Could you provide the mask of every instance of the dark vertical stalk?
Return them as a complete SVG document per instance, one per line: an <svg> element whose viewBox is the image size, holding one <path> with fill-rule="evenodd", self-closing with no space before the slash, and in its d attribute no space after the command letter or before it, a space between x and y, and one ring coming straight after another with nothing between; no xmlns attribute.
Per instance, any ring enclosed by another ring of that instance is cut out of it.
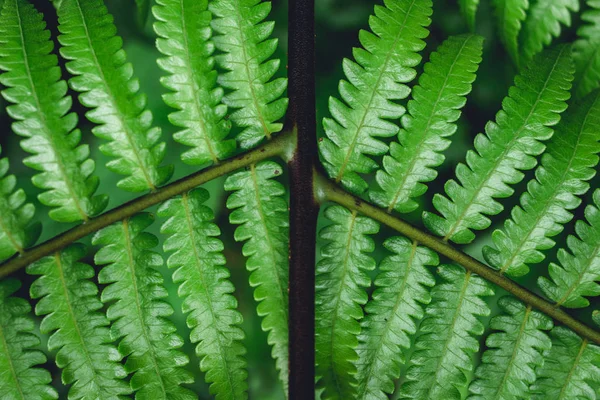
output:
<svg viewBox="0 0 600 400"><path fill-rule="evenodd" d="M314 324L316 227L318 211L318 206L314 196L313 181L313 167L317 158L315 102L315 42L314 19L314 0L289 0L289 28L288 93L290 101L288 113L287 127L296 133L296 147L294 155L289 162L290 180L290 246L289 329L290 333L289 342L289 399L314 400Z"/></svg>

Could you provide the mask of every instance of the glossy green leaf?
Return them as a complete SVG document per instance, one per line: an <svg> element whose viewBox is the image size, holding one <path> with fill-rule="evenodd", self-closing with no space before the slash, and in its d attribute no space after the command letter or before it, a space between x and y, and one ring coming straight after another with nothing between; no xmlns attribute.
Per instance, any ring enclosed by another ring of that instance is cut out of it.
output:
<svg viewBox="0 0 600 400"><path fill-rule="evenodd" d="M371 31L361 30L359 36L362 47L353 49L354 62L346 58L342 66L347 80L341 80L339 84L340 99L333 97L329 98L329 110L333 118L324 118L323 123L326 137L318 144L325 168L330 176L353 192L360 194L367 189L367 183L359 174L373 172L378 166L376 162L368 156L383 156L388 150L388 145L376 138L395 136L398 132L398 126L391 120L396 120L405 114L405 108L394 101L406 98L411 91L407 84L415 78L416 73L414 68L421 62L421 56L417 53L425 47L423 39L429 34L426 28L431 22L432 5L431 0L387 0L384 7L377 5L373 15L368 19Z"/></svg>
<svg viewBox="0 0 600 400"><path fill-rule="evenodd" d="M148 109L146 96L139 91L139 80L134 76L132 65L128 62L122 46L122 38L116 34L116 27L102 0L65 0L58 11L61 49L61 55L69 61L66 65L67 69L73 76L68 82L75 91L80 92L79 99L82 104L91 109L85 116L96 125L91 131L98 137L109 141L100 146L100 150L112 159L106 166L113 172L128 176L118 181L117 186L128 191L138 192L156 188L169 180L173 170L172 166L160 166L166 151L165 143L160 141L161 132L159 127L152 127L152 112Z"/></svg>
<svg viewBox="0 0 600 400"><path fill-rule="evenodd" d="M31 307L26 300L13 296L20 286L20 282L14 279L0 281L0 394L3 399L28 400L49 400L58 398L58 393L49 385L52 379L50 373L38 365L46 363L46 356L36 348L40 343L40 339L33 333L34 327L34 322L30 315Z"/></svg>
<svg viewBox="0 0 600 400"><path fill-rule="evenodd" d="M35 309L37 315L44 316L40 329L42 333L51 334L48 340L48 348L56 353L56 365L62 369L62 382L70 386L68 399L85 399L90 400L99 398L124 399L131 391L125 380L127 374L120 362L123 357L112 344L108 321L102 310L103 306L99 299L97 285L90 280L95 276L94 268L78 261L86 254L85 246L75 243L63 250L29 265L27 269L28 274L41 276L30 287L31 298L39 299Z"/></svg>
<svg viewBox="0 0 600 400"><path fill-rule="evenodd" d="M273 347L272 355L275 360L281 381L287 393L288 377L288 256L289 237L288 208L283 185L273 178L282 175L282 168L276 162L266 161L251 166L245 171L238 172L228 177L225 183L225 189L232 192L227 200L227 207L232 211L229 217L231 223L238 226L235 231L235 240L245 242L242 251L247 258L246 267L250 272L249 283L254 288L254 299L258 302L257 314L263 318L262 329L268 333L268 343Z"/></svg>
<svg viewBox="0 0 600 400"><path fill-rule="evenodd" d="M179 399L196 399L195 394L180 385L193 382L191 374L183 368L189 361L188 357L178 350L183 344L183 340L176 332L175 326L167 319L173 312L172 307L164 300L167 296L162 277L157 268L163 264L162 256L151 250L159 243L155 236L145 231L153 222L152 216L146 213L142 213L100 230L93 238L93 245L102 246L95 256L95 264L104 265L97 278L101 284L107 285L102 293L101 301L108 305L107 316L112 323L111 330L112 339L119 341L118 349L122 355L126 356L125 369L131 375L130 384L136 395L136 400Z"/></svg>
<svg viewBox="0 0 600 400"><path fill-rule="evenodd" d="M512 209L511 218L504 223L504 228L496 230L493 234L494 247L485 246L482 253L489 264L510 276L522 276L529 272L529 265L541 262L545 257L542 251L552 248L555 243L551 238L561 232L564 224L573 218L572 212L581 202L580 196L587 192L590 186L587 182L595 176L595 167L599 160L597 155L600 151L600 92L579 103L573 104L565 113L561 122L556 128L556 133L549 142L541 161L541 165L535 170L535 178L528 183L528 191L521 196L520 205Z"/></svg>
<svg viewBox="0 0 600 400"><path fill-rule="evenodd" d="M99 213L107 206L108 197L94 195L99 182L93 174L95 166L94 161L89 158L89 146L80 144L81 133L76 127L78 119L75 113L70 112L72 100L67 94L67 83L62 79L57 57L52 53L53 44L41 13L25 0L6 0L0 19L0 69L7 72L0 74L0 83L6 87L2 92L2 96L13 105L6 107L7 112L16 122L12 125L13 131L24 138L21 142L21 148L33 155L23 160L26 165L41 172L32 178L33 184L44 191L38 197L41 203L51 207L49 214L55 220L65 222L84 220Z"/></svg>
<svg viewBox="0 0 600 400"><path fill-rule="evenodd" d="M194 165L205 165L217 163L231 155L235 148L235 141L227 138L231 123L224 118L227 112L227 106L222 103L224 90L216 85L217 73L213 56L214 47L210 25L211 19L207 0L159 0L152 10L158 22L154 23L154 28L159 37L157 41L157 49L167 57L158 60L158 65L170 75L161 78L161 83L172 92L162 96L168 105L178 110L169 115L170 121L175 125L184 129L172 135L176 141L192 148L182 154L182 161Z"/></svg>
<svg viewBox="0 0 600 400"><path fill-rule="evenodd" d="M187 324L191 331L191 341L197 344L196 353L201 360L200 367L206 374L207 382L212 383L210 390L217 400L234 399L247 399L247 376L245 355L246 351L242 343L244 334L240 327L242 316L237 310L237 301L233 295L234 287L229 278L229 271L225 266L224 247L219 237L220 231L217 225L212 222L214 218L212 210L204 204L209 197L209 192L199 188L162 204L158 212L159 216L168 218L161 228L161 232L169 235L164 244L164 251L172 253L167 260L168 268L174 268L173 281L179 284L178 294L183 300L183 312L187 314Z"/></svg>
<svg viewBox="0 0 600 400"><path fill-rule="evenodd" d="M358 344L357 336L361 330L359 321L363 316L362 305L366 304L368 298L365 288L370 287L371 281L368 272L375 269L376 264L370 253L374 252L375 244L371 236L379 232L379 224L371 219L357 215L357 213L336 205L325 209L325 218L332 223L324 228L319 235L326 243L321 250L321 257L316 266L315 293L316 312L315 317L315 337L317 390L324 389L321 399L345 399L354 398L355 377L357 370L354 364L358 359L356 351Z"/></svg>
<svg viewBox="0 0 600 400"><path fill-rule="evenodd" d="M514 63L519 66L519 60L520 48L518 39L522 28L522 25L526 18L529 7L529 0L492 0L495 10L500 39L506 48Z"/></svg>
<svg viewBox="0 0 600 400"><path fill-rule="evenodd" d="M222 100L232 109L231 119L239 127L243 129L236 137L243 150L253 147L265 138L270 139L274 133L281 131L283 124L279 121L284 115L287 109L288 99L283 96L287 86L287 78L273 78L280 70L280 60L272 58L279 41L272 37L275 22L265 21L271 9L271 2L259 0L212 0L208 7L215 17L212 26L216 34L213 40L218 50L223 53L216 56L217 64L228 72L219 76L218 82L225 88L231 90Z"/></svg>
<svg viewBox="0 0 600 400"><path fill-rule="evenodd" d="M372 298L365 307L366 316L361 322L362 331L358 337L359 343L357 350L358 356L356 363L357 369L358 387L356 399L377 399L386 400L395 388L394 381L398 379L414 334L420 321L424 315L424 306L431 302L430 288L435 285L435 280L427 266L437 266L439 259L436 253L403 237L393 237L385 241L384 245L392 254L384 259L379 266L379 272L374 281L375 287Z"/></svg>
<svg viewBox="0 0 600 400"><path fill-rule="evenodd" d="M483 37L471 35L462 35L449 38L431 55L430 60L424 67L424 72L419 79L419 84L412 90L412 98L408 103L408 113L402 117L402 127L398 134L398 141L390 144L390 154L383 157L383 168L377 171L376 180L381 190L370 191L370 198L381 207L385 207L390 211L394 209L400 212L409 212L415 210L418 206L414 199L422 195L427 189L424 183L434 180L437 175L435 168L442 164L445 158L442 153L450 144L449 138L456 130L456 122L460 115L460 111L466 102L465 96L470 92L481 57Z"/></svg>
<svg viewBox="0 0 600 400"><path fill-rule="evenodd" d="M573 48L573 56L576 68L574 87L573 91L577 97L581 98L600 86L600 0L588 0L587 3L590 8L580 16L584 23L577 32L578 38L574 43Z"/></svg>
<svg viewBox="0 0 600 400"><path fill-rule="evenodd" d="M466 163L460 163L456 168L457 181L452 179L445 183L446 196L436 194L433 200L433 204L441 216L428 212L424 213L424 223L435 234L456 243L470 243L476 235L471 230L482 230L490 226L490 219L485 215L497 215L504 207L494 198L504 198L513 195L513 189L509 186L520 182L524 176L523 171L532 169L537 163L536 156L542 153L545 148L542 142L552 138L553 132L552 127L560 121L560 115L566 108L573 76L570 46L560 46L549 50L536 57L515 79L515 85L509 89L509 95L503 100L503 109L497 113L495 122L489 122L486 126L486 134L480 134L475 138L473 150L469 150L466 156Z"/></svg>

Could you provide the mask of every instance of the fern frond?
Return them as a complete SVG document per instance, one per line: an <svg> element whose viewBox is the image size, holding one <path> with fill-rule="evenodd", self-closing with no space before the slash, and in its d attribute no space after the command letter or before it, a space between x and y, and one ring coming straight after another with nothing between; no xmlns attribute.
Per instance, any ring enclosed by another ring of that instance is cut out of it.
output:
<svg viewBox="0 0 600 400"><path fill-rule="evenodd" d="M529 0L493 0L499 33L500 39L506 48L507 51L516 65L520 64L519 56L520 52L518 39L522 28L522 24L526 19L529 6Z"/></svg>
<svg viewBox="0 0 600 400"><path fill-rule="evenodd" d="M417 53L425 47L423 39L429 34L426 28L430 23L432 8L431 0L387 0L384 7L376 5L374 14L369 19L371 32L362 30L359 35L362 48L355 48L353 54L355 61L345 59L343 65L345 75L348 81L342 80L339 84L340 100L334 97L329 98L329 110L333 118L324 118L323 123L326 136L322 140L319 145L323 163L330 176L353 192L360 194L367 189L367 183L358 173L370 173L378 167L377 163L367 156L384 155L388 150L388 146L376 138L393 136L398 133L398 126L389 120L399 119L406 111L404 107L392 101L407 98L411 90L406 84L414 79L416 73L414 69L421 61L421 56Z"/></svg>
<svg viewBox="0 0 600 400"><path fill-rule="evenodd" d="M254 297L258 304L256 313L263 318L262 329L268 333L268 343L273 346L272 352L285 392L287 392L288 376L288 248L289 241L288 224L288 207L285 197L285 188L274 178L282 174L282 168L275 162L268 161L250 166L248 170L236 173L227 178L224 189L234 192L227 198L227 207L231 209L230 222L237 225L234 236L236 241L245 241L242 251L247 258L246 267L251 273L249 280L250 285L255 288Z"/></svg>
<svg viewBox="0 0 600 400"><path fill-rule="evenodd" d="M579 38L574 42L573 49L573 57L576 69L574 85L573 91L577 97L581 98L600 86L600 0L588 0L587 3L590 8L581 15L581 19L585 22L577 32Z"/></svg>
<svg viewBox="0 0 600 400"><path fill-rule="evenodd" d="M48 348L52 351L57 351L56 363L62 370L62 382L70 386L69 399L95 399L100 398L123 399L132 391L124 380L127 375L120 362L122 357L113 345L108 327L109 323L102 311L102 304L98 297L98 288L91 280L95 274L91 266L78 262L86 253L86 248L78 243L50 256L46 257L28 266L27 274L40 276L30 287L31 298L40 299L35 309L36 314L45 316L40 327L41 333L52 333L48 341Z"/></svg>
<svg viewBox="0 0 600 400"><path fill-rule="evenodd" d="M58 399L58 393L49 385L52 379L48 371L35 366L46 363L46 358L43 352L33 349L40 344L39 338L32 332L34 328L34 322L30 316L31 308L26 300L13 296L20 286L20 282L14 279L0 280L0 396L4 399L37 400Z"/></svg>
<svg viewBox="0 0 600 400"><path fill-rule="evenodd" d="M205 165L218 162L230 156L235 149L235 141L225 139L230 130L230 122L224 119L228 107L222 103L223 89L216 87L217 73L213 56L214 46L211 40L211 14L208 10L208 0L159 0L152 11L158 21L153 26L159 37L156 42L158 50L167 57L158 60L158 65L170 75L161 78L161 83L173 92L162 96L168 105L179 110L170 114L169 119L173 124L184 129L172 135L176 141L192 148L182 154L182 161L192 165Z"/></svg>
<svg viewBox="0 0 600 400"><path fill-rule="evenodd" d="M509 296L500 299L498 304L503 313L491 319L490 328L496 331L490 334L486 340L487 349L483 354L481 363L475 373L475 380L469 385L470 400L502 399L524 399L531 398L529 387L536 379L536 368L540 367L543 363L542 353L550 349L552 345L551 340L545 332L551 329L553 325L551 319L543 314L534 310Z"/></svg>
<svg viewBox="0 0 600 400"><path fill-rule="evenodd" d="M233 297L234 287L229 278L229 272L224 266L226 262L223 252L224 246L218 238L220 230L212 221L214 217L211 209L203 204L210 197L206 190L198 188L177 198L172 199L162 204L157 214L168 219L161 227L161 232L169 235L164 244L164 251L173 253L167 260L168 268L176 268L173 274L173 281L179 284L178 294L183 300L183 312L188 314L187 324L191 331L191 341L197 343L196 352L201 360L200 369L205 372L207 382L212 383L210 391L218 400L247 398L247 374L244 356L246 350L241 342L244 338L244 334L239 325L242 321L242 316L237 310L237 300Z"/></svg>
<svg viewBox="0 0 600 400"><path fill-rule="evenodd" d="M370 254L375 250L374 241L369 236L379 232L379 224L372 219L360 216L356 212L337 205L326 209L323 216L332 223L320 232L320 238L328 242L321 250L321 258L316 266L315 293L316 312L315 317L315 350L317 390L323 388L322 399L345 399L354 398L356 368L354 364L358 359L356 351L360 329L359 321L363 316L362 305L366 304L368 296L364 288L370 286L371 280L367 272L375 269L376 263Z"/></svg>
<svg viewBox="0 0 600 400"><path fill-rule="evenodd" d="M34 205L30 203L26 203L26 194L21 188L15 190L17 181L15 175L8 175L9 166L9 162L7 158L0 158L0 260L6 259L12 256L16 253L22 252L25 248L34 243L39 235L40 228L40 224L31 224L35 211ZM0 155L2 150L0 146Z"/></svg>
<svg viewBox="0 0 600 400"><path fill-rule="evenodd" d="M41 13L25 0L6 0L0 19L0 69L7 71L0 75L0 82L8 89L2 90L2 97L14 104L6 108L12 118L18 121L12 125L13 131L23 137L20 147L33 155L23 160L25 164L41 173L34 176L32 180L35 186L45 191L38 196L41 203L53 208L48 214L55 220L65 222L84 220L101 212L107 205L107 196L93 196L99 182L97 177L92 175L95 167L94 161L89 158L89 146L80 144L81 133L76 127L77 115L69 112L73 100L67 94L67 84L62 78L56 55L52 54L53 44Z"/></svg>
<svg viewBox="0 0 600 400"><path fill-rule="evenodd" d="M511 276L521 276L528 273L529 265L541 262L545 257L542 251L553 247L555 243L551 238L561 232L564 224L573 218L572 210L582 202L579 197L589 190L588 181L596 174L594 167L598 164L600 121L600 93L587 98L584 102L570 106L549 143L533 179L528 184L528 191L522 195L520 205L513 208L510 219L505 222L503 229L496 230L492 236L494 247L484 246L483 253L486 261L501 272Z"/></svg>
<svg viewBox="0 0 600 400"><path fill-rule="evenodd" d="M493 295L492 287L488 282L456 265L441 265L437 270L444 283L438 283L431 292L432 300L426 310L426 316L419 328L421 334L416 339L414 352L411 357L411 364L406 373L406 380L400 388L400 398L421 399L459 399L468 382L466 374L473 369L472 355L480 349L477 337L483 335L484 327L477 317L489 315L490 309L482 297Z"/></svg>
<svg viewBox="0 0 600 400"><path fill-rule="evenodd" d="M192 382L191 374L182 368L189 362L187 357L177 349L183 345L183 339L177 335L175 326L167 319L173 312L171 306L163 300L167 295L160 272L156 269L162 265L162 257L151 250L159 243L155 236L144 231L154 221L150 214L142 213L105 228L98 232L93 238L93 244L103 246L95 255L95 264L105 265L98 275L98 282L109 285L102 291L102 302L108 304L107 316L111 321L111 335L114 340L120 340L118 348L121 354L127 358L125 368L128 374L132 374L130 385L136 393L136 399L196 399L195 394L179 385Z"/></svg>
<svg viewBox="0 0 600 400"><path fill-rule="evenodd" d="M533 2L523 25L521 45L522 56L525 61L529 61L545 47L550 45L553 39L559 36L561 32L561 24L570 27L571 23L571 12L575 12L579 11L579 0L538 0Z"/></svg>
<svg viewBox="0 0 600 400"><path fill-rule="evenodd" d="M424 317L424 306L431 301L430 288L435 285L435 279L426 266L437 266L439 262L438 254L403 237L394 237L384 241L384 246L393 253L382 261L379 267L379 273L374 281L376 289L365 308L366 316L361 323L361 332L359 337L357 369L358 387L357 399L388 399L387 393L392 393L395 387L393 382L400 377L400 369L405 361L405 350L411 345L411 337L415 334L418 322Z"/></svg>
<svg viewBox="0 0 600 400"><path fill-rule="evenodd" d="M419 85L412 90L412 99L408 103L408 113L402 117L402 127L398 134L398 143L392 142L389 149L390 154L383 157L383 169L378 170L376 176L377 182L381 190L370 191L370 197L374 202L390 211L394 209L400 212L409 212L415 210L418 205L413 199L423 194L427 188L423 183L434 180L437 175L434 168L442 164L445 157L442 153L451 144L448 139L456 130L456 121L460 115L460 110L466 103L465 97L471 90L481 58L483 37L471 35L462 35L449 38L431 55L431 59L424 67L424 72L419 79Z"/></svg>
<svg viewBox="0 0 600 400"><path fill-rule="evenodd" d="M537 371L539 378L532 387L532 399L539 400L553 399L560 400L574 399L589 400L595 400L597 397L596 393L600 384L600 348L581 338L571 331L563 327L556 327L551 331L552 347L545 356L543 366Z"/></svg>
<svg viewBox="0 0 600 400"><path fill-rule="evenodd" d="M593 204L588 205L585 210L585 216L587 223L581 220L576 222L575 229L578 237L568 236L567 242L570 252L565 249L558 250L558 258L560 265L552 263L548 267L550 279L541 276L538 280L538 284L546 296L557 304L572 308L588 307L589 301L584 296L596 296L600 295L600 243L598 239L600 235L600 188L593 193Z"/></svg>
<svg viewBox="0 0 600 400"><path fill-rule="evenodd" d="M98 124L91 130L97 137L109 141L99 147L105 155L114 158L106 165L112 172L128 176L118 181L117 186L128 191L138 192L153 189L165 183L172 174L173 166L160 166L166 151L165 142L159 142L161 133L160 129L152 126L152 113L146 106L147 100L145 95L139 92L139 80L134 77L132 66L126 59L126 55L122 47L122 38L116 35L116 27L102 0L64 0L58 11L61 49L61 55L68 60L66 67L73 77L68 81L72 88L80 93L79 98L80 102L91 110L86 113L86 117L92 122Z"/></svg>
<svg viewBox="0 0 600 400"><path fill-rule="evenodd" d="M434 195L433 204L442 217L430 212L424 213L424 222L431 231L447 240L462 244L471 242L476 235L471 230L481 230L490 226L490 219L485 216L498 214L504 207L493 198L506 198L514 193L510 185L520 182L524 175L521 171L533 169L537 162L535 157L544 151L543 141L548 140L553 134L552 126L559 122L561 113L567 108L566 101L569 97L573 70L570 55L571 51L569 46L559 46L546 51L535 58L515 79L515 85L510 88L508 97L503 100L503 109L496 114L496 122L489 122L486 126L486 133L477 135L474 142L474 150L469 150L466 156L466 164L460 163L455 170L458 182L451 178L445 185L446 197L439 194Z"/></svg>
<svg viewBox="0 0 600 400"><path fill-rule="evenodd" d="M459 0L459 5L461 12L465 18L470 31L473 32L475 29L476 17L477 11L479 4L479 0Z"/></svg>
<svg viewBox="0 0 600 400"><path fill-rule="evenodd" d="M232 121L244 130L237 135L237 139L243 149L251 148L265 138L270 139L273 134L280 131L284 125L278 121L284 116L289 99L282 97L287 87L287 79L283 78L272 79L279 69L281 60L271 58L277 47L278 40L270 37L274 28L274 22L265 20L271 9L271 2L259 0L215 0L210 2L209 9L216 18L211 25L217 34L213 39L217 49L224 53L216 56L217 63L228 72L219 76L218 82L224 87L233 91L225 96L223 100L231 109L237 109L231 115Z"/></svg>

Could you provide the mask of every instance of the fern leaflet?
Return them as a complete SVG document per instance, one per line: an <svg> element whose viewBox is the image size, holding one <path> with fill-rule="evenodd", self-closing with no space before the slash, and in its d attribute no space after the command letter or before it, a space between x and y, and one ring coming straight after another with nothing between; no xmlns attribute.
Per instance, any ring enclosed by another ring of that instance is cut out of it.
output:
<svg viewBox="0 0 600 400"><path fill-rule="evenodd" d="M493 199L511 196L513 191L509 185L517 183L523 179L522 171L532 169L537 163L535 157L544 151L544 146L541 142L549 139L553 133L551 126L556 125L560 119L560 113L565 110L572 78L572 66L569 46L560 46L549 50L536 57L522 73L515 78L515 85L509 91L509 96L503 100L503 109L496 114L496 122L489 122L486 126L486 133L475 137L474 150L469 150L466 156L466 164L459 164L455 170L458 181L450 180L445 184L446 197L436 194L432 202L442 217L430 212L424 213L424 222L431 231L447 240L451 240L457 243L470 243L475 236L472 230L481 230L490 226L490 220L483 214L492 215L498 214L502 209L502 205Z"/></svg>
<svg viewBox="0 0 600 400"><path fill-rule="evenodd" d="M61 55L68 60L66 67L74 77L69 80L71 87L80 93L79 99L82 104L91 109L86 115L89 120L97 124L92 130L95 135L109 142L99 146L103 153L113 158L107 165L111 171L128 176L118 181L117 186L125 190L137 192L155 188L165 183L172 174L173 166L159 166L166 152L165 142L160 142L161 129L152 127L152 112L146 108L146 96L139 92L139 81L134 77L131 64L126 62L126 55L122 48L122 39L117 35L112 16L108 12L102 0L64 0L58 10L61 48Z"/></svg>
<svg viewBox="0 0 600 400"><path fill-rule="evenodd" d="M187 323L191 331L191 341L197 343L196 352L201 359L201 370L206 371L206 381L212 383L211 392L218 400L247 398L245 349L241 341L245 336L239 325L242 320L241 314L236 310L237 301L232 295L234 288L229 279L229 271L223 266L226 260L223 254L223 243L217 238L221 230L212 222L213 214L211 209L203 204L210 197L205 189L196 189L177 198L172 199L162 204L157 214L168 219L161 228L161 232L169 235L164 244L165 251L173 253L167 260L168 268L176 268L173 274L173 281L179 284L179 295L183 300L183 311L188 314Z"/></svg>
<svg viewBox="0 0 600 400"><path fill-rule="evenodd" d="M590 8L581 15L581 19L586 22L577 32L579 38L575 42L573 46L573 56L576 68L574 87L573 91L577 97L581 98L600 86L600 0L588 0L587 3Z"/></svg>
<svg viewBox="0 0 600 400"><path fill-rule="evenodd" d="M287 86L287 79L283 78L272 79L279 69L280 59L269 59L274 53L278 43L277 39L269 38L274 28L274 21L264 21L271 9L271 2L258 0L212 0L209 5L210 10L216 18L211 25L218 34L213 39L217 49L225 53L216 56L217 63L228 72L219 76L219 83L224 87L233 91L224 97L224 101L231 109L238 109L230 115L234 123L244 129L236 138L243 149L252 148L264 138L270 139L272 134L280 131L283 125L277 121L283 117L287 108L288 100L282 96Z"/></svg>
<svg viewBox="0 0 600 400"><path fill-rule="evenodd" d="M472 33L475 29L476 17L477 11L479 4L479 0L459 0L459 6L461 11L467 22L469 29Z"/></svg>
<svg viewBox="0 0 600 400"><path fill-rule="evenodd" d="M158 60L158 65L170 75L161 78L161 83L174 92L163 95L165 102L179 111L170 114L169 119L175 125L184 129L174 134L174 139L179 142L192 148L182 154L182 161L194 165L205 165L218 162L230 156L235 149L235 141L225 139L230 130L230 122L224 119L228 107L222 104L223 89L216 87L217 73L213 56L214 46L211 40L211 31L210 27L211 15L207 8L208 4L207 0L159 0L158 5L153 8L153 12L158 21L154 24L154 28L159 37L157 41L157 49L168 57Z"/></svg>
<svg viewBox="0 0 600 400"><path fill-rule="evenodd" d="M99 183L98 178L92 175L95 167L94 161L89 158L89 149L87 145L80 145L81 133L76 127L78 119L75 113L69 113L72 101L66 94L68 85L62 79L57 57L51 53L53 45L41 14L30 4L24 0L7 0L4 5L0 19L0 69L7 71L0 75L0 83L7 87L2 93L3 97L15 105L7 106L7 111L12 118L18 121L12 125L14 132L24 137L21 143L22 148L33 155L24 160L25 165L42 172L32 177L34 185L45 191L38 196L41 203L53 208L49 214L56 221L70 222L84 220L99 213L106 207L108 198L104 196L93 196Z"/></svg>
<svg viewBox="0 0 600 400"><path fill-rule="evenodd" d="M532 387L532 399L543 400L550 398L558 400L578 399L587 400L597 399L596 391L600 383L600 348L583 340L571 331L563 327L556 327L551 331L552 347L545 356L544 365L537 371L539 378Z"/></svg>
<svg viewBox="0 0 600 400"><path fill-rule="evenodd" d="M329 110L334 119L326 118L323 122L326 136L320 143L320 150L325 168L330 176L354 192L359 194L367 190L367 183L358 173L370 173L378 167L377 163L366 155L384 155L389 147L376 137L393 137L398 131L398 126L389 120L398 119L405 113L405 108L393 102L407 97L411 90L406 84L414 79L416 73L414 69L421 61L421 56L417 53L425 47L423 39L429 33L424 27L429 25L432 5L430 0L390 0L385 2L386 7L375 6L375 13L370 18L369 24L373 33L364 30L359 33L359 38L363 48L355 48L353 54L356 61L344 60L344 73L348 81L340 80L339 89L341 100L331 97L329 103Z"/></svg>
<svg viewBox="0 0 600 400"><path fill-rule="evenodd" d="M476 317L489 315L490 310L482 297L493 295L492 286L481 278L455 265L441 265L438 269L438 274L445 281L436 285L431 292L432 300L426 310L426 316L419 328L421 333L416 339L414 352L411 357L411 363L406 374L406 380L400 388L400 398L419 399L459 399L468 382L465 374L472 370L472 355L479 350L478 336L483 334L484 326Z"/></svg>
<svg viewBox="0 0 600 400"><path fill-rule="evenodd" d="M34 320L28 315L32 309L26 300L13 296L20 286L20 282L14 279L0 280L0 393L3 399L42 400L58 399L58 394L50 385L51 377L47 370L35 366L46 363L46 357L41 351L33 349L40 344L39 338L32 332L34 328Z"/></svg>
<svg viewBox="0 0 600 400"><path fill-rule="evenodd" d="M522 28L522 24L525 20L527 16L527 11L529 8L529 0L493 0L500 38L507 50L513 61L518 66L520 62L519 57L519 43L518 39Z"/></svg>
<svg viewBox="0 0 600 400"><path fill-rule="evenodd" d="M398 134L398 143L392 142L389 149L390 154L383 157L383 168L377 171L376 178L381 190L369 192L371 198L377 205L402 212L410 212L417 208L417 204L413 199L423 194L426 190L425 182L432 181L438 175L433 168L441 165L444 159L442 152L448 148L450 141L446 138L456 131L456 121L460 115L460 109L465 105L465 96L470 92L481 57L482 47L482 38L474 35L464 35L449 38L431 56L431 60L424 67L424 72L419 79L419 85L412 90L413 99L408 102L408 113L402 117L402 127Z"/></svg>
<svg viewBox="0 0 600 400"><path fill-rule="evenodd" d="M525 275L529 270L528 264L540 263L545 258L541 251L554 247L554 241L549 238L561 232L564 224L572 220L572 212L582 201L577 197L589 191L588 181L596 174L594 168L598 163L600 122L600 96L597 94L587 98L585 102L571 106L565 114L554 135L550 141L542 158L541 165L536 171L536 176L528 185L528 191L522 195L520 205L512 209L511 218L505 222L504 229L495 231L492 236L495 248L485 246L483 252L486 261L507 275L514 276Z"/></svg>
<svg viewBox="0 0 600 400"><path fill-rule="evenodd" d="M509 296L499 299L499 306L503 313L491 319L490 326L495 332L489 335L486 340L487 350L483 353L482 362L475 372L475 379L469 386L470 400L498 399L520 399L531 398L529 387L536 379L536 371L543 363L542 353L551 348L551 340L544 331L550 330L552 326L552 319L539 312L535 311Z"/></svg>
<svg viewBox="0 0 600 400"><path fill-rule="evenodd" d="M105 265L98 275L99 282L108 285L102 293L102 302L109 304L107 314L112 323L111 332L113 339L120 340L118 348L121 354L127 357L125 368L128 374L132 374L130 385L136 393L136 399L195 399L195 394L179 385L192 382L191 375L182 368L190 360L177 349L183 345L183 340L175 333L176 327L166 318L173 313L171 306L163 300L167 295L160 272L156 269L162 265L162 257L150 250L157 245L158 240L154 235L143 231L154 221L150 214L142 213L105 228L98 232L93 238L93 244L102 246L95 256L95 264Z"/></svg>
<svg viewBox="0 0 600 400"><path fill-rule="evenodd" d="M366 316L361 323L362 330L359 337L357 368L358 392L356 399L388 399L387 393L392 393L394 389L394 380L399 378L401 366L405 361L403 352L410 346L411 336L415 334L418 322L424 317L424 306L431 301L430 288L435 285L435 279L426 266L435 266L439 264L438 254L403 237L394 237L384 241L384 246L394 254L385 258L379 266L379 272L374 282L376 288L365 308Z"/></svg>
<svg viewBox="0 0 600 400"><path fill-rule="evenodd" d="M362 305L366 304L368 297L364 288L370 286L371 281L367 272L376 268L375 260L368 254L374 251L375 243L368 235L376 234L379 230L379 224L368 218L360 216L340 206L333 206L326 209L324 216L333 223L321 231L320 237L329 242L321 249L321 258L316 267L315 292L316 313L315 318L315 337L317 389L324 388L322 399L343 399L354 398L354 392L356 369L354 363L358 358L356 351L358 344L357 336L360 332L359 320L363 317Z"/></svg>
<svg viewBox="0 0 600 400"><path fill-rule="evenodd" d="M246 241L241 252L247 257L246 267L251 273L249 280L251 286L255 287L254 298L258 302L257 313L263 318L262 329L268 332L268 343L273 346L272 354L276 361L276 365L286 392L288 376L288 280L288 207L285 198L285 188L274 178L282 174L282 169L276 162L265 161L249 167L249 170L238 172L228 177L225 183L225 189L234 192L227 198L227 207L231 209L230 222L238 226L235 231L235 241Z"/></svg>
<svg viewBox="0 0 600 400"><path fill-rule="evenodd" d="M46 257L28 266L27 272L32 275L41 275L30 287L31 298L40 299L35 310L37 315L44 315L41 325L41 333L52 333L48 342L49 350L57 350L56 361L58 366L63 369L62 377L65 384L72 385L69 391L69 399L87 399L108 398L119 399L132 392L123 380L127 375L120 363L122 357L113 345L108 327L109 323L104 314L100 312L102 304L98 298L98 288L90 279L94 277L94 269L88 265L78 262L87 252L83 245L75 244L51 256Z"/></svg>

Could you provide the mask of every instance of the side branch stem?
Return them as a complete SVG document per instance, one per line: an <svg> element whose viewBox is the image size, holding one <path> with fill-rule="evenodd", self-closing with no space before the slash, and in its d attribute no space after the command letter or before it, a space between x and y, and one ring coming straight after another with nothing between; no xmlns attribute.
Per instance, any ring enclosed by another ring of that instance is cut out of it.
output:
<svg viewBox="0 0 600 400"><path fill-rule="evenodd" d="M559 307L549 302L493 269L438 238L423 231L373 205L355 196L348 193L319 173L315 173L316 188L320 201L329 201L337 203L373 219L397 231L401 234L424 245L462 266L467 270L474 273L504 289L528 305L539 310L572 330L582 337L590 340L600 345L600 333L570 315Z"/></svg>
<svg viewBox="0 0 600 400"><path fill-rule="evenodd" d="M122 220L161 202L188 191L200 185L239 169L271 157L285 157L289 149L289 142L295 139L291 132L283 132L275 138L259 147L222 163L190 175L122 205L87 221L41 244L27 250L21 254L0 265L0 279L21 269L45 256L49 255L90 234L95 232L111 224Z"/></svg>

